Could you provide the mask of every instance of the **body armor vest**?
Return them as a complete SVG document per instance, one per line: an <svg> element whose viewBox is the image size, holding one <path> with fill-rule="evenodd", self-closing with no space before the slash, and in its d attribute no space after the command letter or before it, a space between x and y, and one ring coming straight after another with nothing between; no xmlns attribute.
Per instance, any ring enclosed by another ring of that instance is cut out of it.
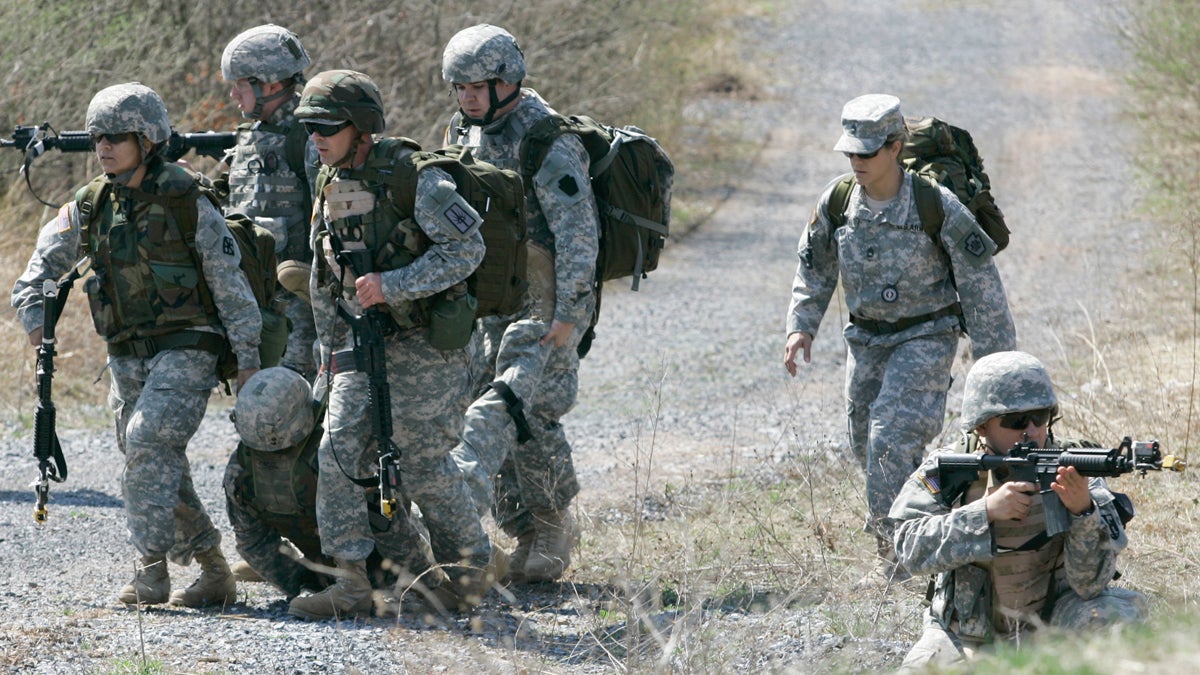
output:
<svg viewBox="0 0 1200 675"><path fill-rule="evenodd" d="M128 339L164 335L186 329L217 324L216 312L194 249L194 231L185 237L180 208L196 209L197 180L194 175L173 164L157 164L151 166L138 190L112 184L106 177L98 177L75 196L85 226L81 238L84 253L92 257L99 285L98 302L93 304L93 317L98 331L111 344Z"/></svg>
<svg viewBox="0 0 1200 675"><path fill-rule="evenodd" d="M260 122L238 126L237 143L233 149L229 169L228 211L243 213L271 232L277 240L276 252L280 260L307 259L307 229L312 201L309 192L306 173L296 173L303 165L304 136L291 133L291 126L272 125ZM289 153L295 154L292 143L300 143L300 166L289 160Z"/></svg>
<svg viewBox="0 0 1200 675"><path fill-rule="evenodd" d="M322 556L315 517L318 473L317 450L322 434L322 428L318 425L303 442L284 450L275 452L257 451L240 442L237 449L239 463L243 467L237 492L261 522L289 540L308 557L319 560Z"/></svg>
<svg viewBox="0 0 1200 675"><path fill-rule="evenodd" d="M413 218L415 203L417 168L408 158L419 146L409 139L382 139L374 146L363 166L352 170L323 167L317 179L317 208L321 209L325 227L317 234L318 245L324 254L321 258L331 272L334 287L349 300L354 300L354 277L363 274L398 269L409 265L428 248L428 239ZM373 194L373 208L363 213L330 218L326 201L327 187L342 181L356 183L362 191ZM398 306L387 306L400 331L427 325L431 298L424 298ZM351 257L354 270L344 270L338 254Z"/></svg>

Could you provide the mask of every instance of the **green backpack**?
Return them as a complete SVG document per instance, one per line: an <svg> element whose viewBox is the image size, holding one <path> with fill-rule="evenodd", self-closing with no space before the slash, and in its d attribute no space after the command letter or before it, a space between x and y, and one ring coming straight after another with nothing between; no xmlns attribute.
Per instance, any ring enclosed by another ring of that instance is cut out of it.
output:
<svg viewBox="0 0 1200 675"><path fill-rule="evenodd" d="M276 277L275 239L273 235L244 214L234 213L225 217L226 224L239 248L241 256L240 267L246 277L255 298L262 320L259 352L262 369L277 365L286 349L290 323L284 315L275 309ZM217 196L197 182L191 189L179 196L142 195L147 199L160 201L169 209L175 210L185 240L195 256L195 235L198 213L194 206L198 195L203 194L220 212L221 208ZM218 359L216 374L229 391L229 382L236 382L238 367L232 346L226 336L225 346ZM89 183L83 191L81 200L93 204L101 204L112 184L102 175ZM85 214L83 238L86 242L92 238L92 229L99 218L99 209L88 209ZM197 256L195 263L199 270L201 263Z"/></svg>
<svg viewBox="0 0 1200 675"><path fill-rule="evenodd" d="M1010 232L990 192L990 181L983 167L983 162L969 132L934 117L905 119L910 134L899 157L904 165L924 180L914 181L915 199L923 229L936 243L944 218L940 195L933 182L951 190L973 215L984 231L996 245L996 253L1002 250L1009 244ZM835 185L828 204L828 215L835 228L845 224L845 212L855 179L850 175Z"/></svg>
<svg viewBox="0 0 1200 675"><path fill-rule="evenodd" d="M635 126L616 128L601 124L589 117L551 115L536 122L525 135L519 151L520 172L528 183L540 167L553 141L564 133L573 133L580 138L590 158L591 185L596 199L600 217L599 252L596 264L597 289L603 282L632 276L632 290L639 290L639 281L656 268L669 231L670 200L674 174L674 165L657 141Z"/></svg>

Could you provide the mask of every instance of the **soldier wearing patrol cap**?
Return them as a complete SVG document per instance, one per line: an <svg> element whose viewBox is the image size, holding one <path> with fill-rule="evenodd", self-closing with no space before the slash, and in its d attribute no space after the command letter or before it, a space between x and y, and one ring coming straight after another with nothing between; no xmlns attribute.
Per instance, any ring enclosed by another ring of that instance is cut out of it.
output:
<svg viewBox="0 0 1200 675"><path fill-rule="evenodd" d="M282 269L307 268L312 258L308 236L314 184L318 169L316 149L293 114L299 102L299 88L306 81L303 72L312 62L297 36L283 27L268 23L239 33L226 45L221 58L222 77L230 86L229 94L248 121L237 128L237 142L226 158L227 212L241 212L272 233L276 241L276 257ZM306 300L283 285L276 295L291 326L281 364L312 379L317 371L313 355L316 334L311 308Z"/></svg>
<svg viewBox="0 0 1200 675"><path fill-rule="evenodd" d="M845 175L825 187L797 249L799 257L786 324L785 368L795 377L797 355L810 362L812 342L840 278L851 318L843 333L848 347L846 390L851 450L866 473L868 509L867 530L876 535L880 560L865 582L903 577L903 570L895 569L887 511L909 472L920 462L925 446L941 431L959 336L968 331L975 356L1015 348L1015 330L1002 283L992 258L996 247L954 194L905 170L899 160L907 133L897 97L872 93L853 99L843 107L842 134L833 149L847 155L854 180L838 227L828 211L832 193ZM936 236L926 235L916 203L920 191L940 198L944 217Z"/></svg>
<svg viewBox="0 0 1200 675"><path fill-rule="evenodd" d="M420 163L427 158L409 138L374 138L386 128L379 88L367 75L347 69L321 72L306 84L296 114L311 135L323 165L317 180L312 235L315 260L309 287L325 372L331 379L326 431L318 451L317 520L323 553L337 560L339 582L320 593L292 599L290 613L308 620L369 613L371 606L365 560L376 545L362 491L363 480L376 474L379 449L374 446L368 396L368 373L360 371L352 328L338 307L356 316L368 309L380 312L390 399L390 414L403 494L419 506L435 559L450 578L434 594L452 609L474 606L488 589L491 546L462 475L450 455L462 426L464 402L470 387L470 364L478 343L472 340L474 311L465 281L483 259L482 217L457 191L452 176L440 167Z"/></svg>
<svg viewBox="0 0 1200 675"><path fill-rule="evenodd" d="M481 510L493 509L499 526L519 542L510 560L510 581L552 581L566 572L578 533L570 505L579 490L570 446L560 420L575 404L578 391L579 346L597 305L593 287L598 246L599 219L589 177L589 157L578 137L564 133L554 140L543 163L526 186L529 291L526 305L518 314L482 318L485 372L478 383L483 391L467 411L467 421L455 457L466 473ZM515 38L503 28L481 23L462 30L449 40L443 52L442 77L452 86L460 108L447 128L446 142L469 146L474 156L502 168L518 170L522 141L534 123L556 113L534 90L521 85L527 73L524 56Z"/></svg>
<svg viewBox="0 0 1200 675"><path fill-rule="evenodd" d="M962 661L981 648L1030 634L1041 624L1070 629L1088 629L1145 619L1147 599L1136 591L1108 586L1115 573L1117 555L1128 544L1114 497L1102 478L1085 478L1073 467L1060 467L1052 487L1071 517L1068 531L1051 537L1045 537L1045 515L1037 484L1019 481L998 482L989 470L968 488L961 502L947 507L941 496L937 452L908 477L889 513L896 524L894 540L899 563L914 575L936 575L932 602L925 616L923 635L907 656L902 668L923 671L931 665L943 668ZM964 392L961 442L942 451L1005 455L1016 443L1033 442L1039 447L1056 446L1051 428L1057 413L1057 401L1049 376L1038 359L1020 351L995 352L978 360L968 374Z"/></svg>

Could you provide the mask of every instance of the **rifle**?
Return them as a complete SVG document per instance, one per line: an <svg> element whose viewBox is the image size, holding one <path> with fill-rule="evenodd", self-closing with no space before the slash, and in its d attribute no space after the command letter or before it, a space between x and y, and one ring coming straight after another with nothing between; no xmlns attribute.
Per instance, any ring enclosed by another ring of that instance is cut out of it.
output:
<svg viewBox="0 0 1200 675"><path fill-rule="evenodd" d="M63 280L45 279L42 286L43 307L43 331L37 359L37 379L38 401L35 412L34 435L34 455L38 462L40 477L31 484L35 491L36 501L34 515L35 521L40 524L47 520L48 512L46 507L49 497L49 481L62 482L66 479L68 471L56 431L56 410L52 398L52 386L56 348L55 327L73 284L83 273L84 258L76 263Z"/></svg>
<svg viewBox="0 0 1200 675"><path fill-rule="evenodd" d="M1081 475L1088 477L1115 477L1136 471L1143 478L1148 471L1169 470L1183 472L1186 463L1172 455L1163 456L1158 441L1135 441L1126 436L1118 447L1110 449L1096 448L1038 448L1034 442L1016 443L1008 455L953 453L938 455L938 466L943 503L950 507L962 497L970 485L978 479L980 471L1000 469L996 474L1005 482L1012 480L1036 483L1043 498L1047 536L1051 537L1069 529L1070 515L1052 488L1059 467L1074 466Z"/></svg>
<svg viewBox="0 0 1200 675"><path fill-rule="evenodd" d="M21 170L31 193L41 202L49 206L58 206L46 202L36 195L30 181L30 170L33 160L53 148L65 153L89 152L95 149L90 134L85 131L57 131L47 121L40 125L16 126L10 139L0 138L0 148L13 148L21 150L26 154ZM237 138L235 132L218 132L180 133L172 131L164 150L165 161L174 162L191 150L195 150L197 154L220 160L224 155L225 150L234 146Z"/></svg>
<svg viewBox="0 0 1200 675"><path fill-rule="evenodd" d="M371 417L372 435L376 441L378 453L378 482L381 512L387 518L392 518L400 503L400 489L398 463L400 451L392 439L393 431L391 415L390 388L387 381L385 344L384 339L394 333L395 325L387 314L375 306L364 308L363 314L355 314L344 299L339 296L337 312L352 328L356 370L368 374L368 407ZM371 252L367 249L345 250L336 236L330 232L339 263L353 271L357 277L373 271ZM363 486L371 485L369 480L357 479L346 474L351 481Z"/></svg>

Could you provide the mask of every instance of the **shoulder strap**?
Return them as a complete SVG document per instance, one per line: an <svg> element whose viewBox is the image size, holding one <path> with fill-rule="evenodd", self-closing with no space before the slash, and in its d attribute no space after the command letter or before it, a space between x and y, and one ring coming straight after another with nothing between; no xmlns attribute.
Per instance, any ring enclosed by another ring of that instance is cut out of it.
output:
<svg viewBox="0 0 1200 675"><path fill-rule="evenodd" d="M832 190L827 205L827 216L834 230L844 225L846 220L846 212L851 192L856 182L855 176L851 175L838 182Z"/></svg>
<svg viewBox="0 0 1200 675"><path fill-rule="evenodd" d="M90 182L76 194L76 201L79 210L83 227L81 233L81 246L84 254L90 257L94 253L91 249L92 231L99 214L98 206L104 202L111 189L111 183L105 176L100 176Z"/></svg>
<svg viewBox="0 0 1200 675"><path fill-rule="evenodd" d="M922 226L925 232L940 246L940 240L939 235L945 218L945 214L940 191L934 183L924 177L914 173L913 178L914 196Z"/></svg>

